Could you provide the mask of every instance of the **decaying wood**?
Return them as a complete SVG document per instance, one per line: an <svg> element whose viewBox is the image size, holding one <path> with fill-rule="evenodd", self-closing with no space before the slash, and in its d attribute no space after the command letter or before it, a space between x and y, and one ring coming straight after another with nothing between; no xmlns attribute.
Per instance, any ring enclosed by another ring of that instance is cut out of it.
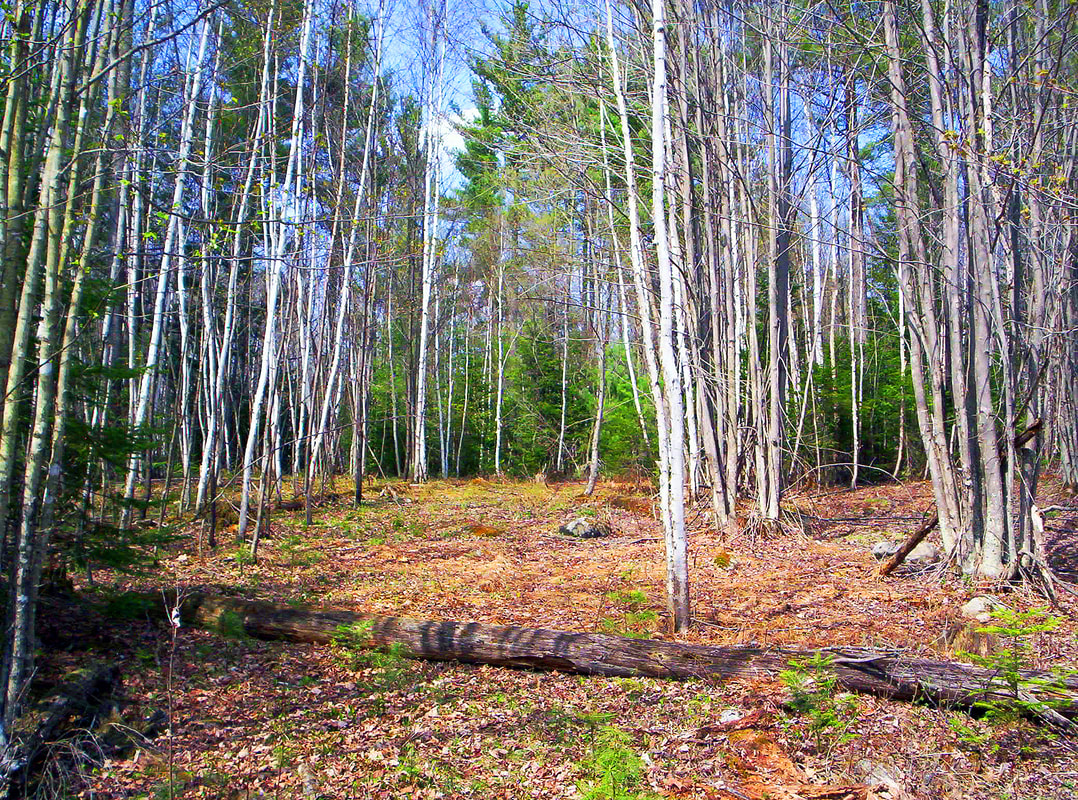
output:
<svg viewBox="0 0 1078 800"><path fill-rule="evenodd" d="M370 616L346 610L305 608L258 601L194 594L181 599L181 618L188 624L215 631L242 631L254 638L326 644L332 642L342 627L361 626L364 646L375 648L395 645L405 657L609 676L642 676L679 679L721 679L761 677L789 669L792 661L810 658L815 652L751 646L705 646L655 640L641 640L608 635L493 625L473 622L417 620L399 617ZM909 658L897 653L846 647L826 649L839 685L845 690L901 700L920 700L969 708L978 701L1007 700L1008 690L987 670L954 662ZM1029 692L1039 692L1038 700L1051 701L1065 717L1078 716L1078 678L1067 678L1064 692L1030 688Z"/></svg>
<svg viewBox="0 0 1078 800"><path fill-rule="evenodd" d="M116 665L98 665L78 672L46 698L28 710L19 718L18 727L11 743L0 755L0 797L17 796L29 781L46 746L63 738L74 728L88 728L116 694L121 685L120 671Z"/></svg>
<svg viewBox="0 0 1078 800"><path fill-rule="evenodd" d="M881 569L879 574L882 578L888 575L905 560L905 559L938 524L938 514L934 514L915 531Z"/></svg>

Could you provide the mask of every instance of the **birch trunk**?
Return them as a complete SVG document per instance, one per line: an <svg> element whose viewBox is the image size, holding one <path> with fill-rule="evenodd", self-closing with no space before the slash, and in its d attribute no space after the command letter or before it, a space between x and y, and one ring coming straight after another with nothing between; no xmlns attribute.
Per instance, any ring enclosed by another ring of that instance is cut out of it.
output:
<svg viewBox="0 0 1078 800"><path fill-rule="evenodd" d="M438 218L440 138L434 128L441 123L442 77L445 42L439 33L445 21L446 0L442 1L441 7L432 20L431 51L436 63L427 98L426 129L425 135L426 145L422 275L421 321L415 377L416 387L412 450L412 482L424 482L428 476L426 441L426 394L428 351L428 342L430 335L430 309L431 289L437 258L438 236Z"/></svg>
<svg viewBox="0 0 1078 800"><path fill-rule="evenodd" d="M568 356L569 336L568 303L562 303L562 333L560 394L561 402L560 407L559 430L555 469L559 476L565 473L565 443L568 388Z"/></svg>
<svg viewBox="0 0 1078 800"><path fill-rule="evenodd" d="M593 296L592 325L594 337L597 368L597 389L596 412L590 439L589 454L589 469L588 480L584 495L589 496L594 493L600 473L600 441L606 401L606 381L608 320L604 314L599 263L593 263Z"/></svg>
<svg viewBox="0 0 1078 800"><path fill-rule="evenodd" d="M267 277L266 322L262 339L262 348L258 379L251 405L251 419L244 452L241 498L237 536L242 542L245 538L248 522L252 473L261 426L261 416L270 382L270 373L273 366L273 355L276 349L276 311L281 287L284 255L290 239L283 220L285 208L273 209L277 220L275 241L265 251L270 254L266 265ZM308 65L308 56L314 10L306 1L304 7L295 101L290 128L289 151L283 186L291 190L299 167L301 143L300 134L304 110L304 87Z"/></svg>
<svg viewBox="0 0 1078 800"><path fill-rule="evenodd" d="M850 489L856 489L859 475L861 381L863 365L859 358L864 331L860 298L864 288L865 278L863 270L862 211L857 118L856 77L851 74L846 84L847 166L850 188L849 217L849 274L848 311L851 382L851 416L852 440Z"/></svg>
<svg viewBox="0 0 1078 800"><path fill-rule="evenodd" d="M674 350L674 266L671 259L666 222L665 195L668 177L666 164L667 96L665 3L656 3L652 10L653 80L651 103L652 169L653 192L652 210L660 291L660 313L659 352L662 365L664 393L662 399L668 410L669 427L666 454L668 465L666 472L667 491L665 501L667 508L665 531L667 571L667 601L675 632L685 632L690 625L690 614L684 496L685 487L684 440L685 410L682 401L681 375Z"/></svg>
<svg viewBox="0 0 1078 800"><path fill-rule="evenodd" d="M604 180L607 198L607 216L611 246L617 278L619 326L634 405L645 447L650 448L650 439L641 404L635 364L631 345L628 301L626 297L621 248L618 239L614 223L613 204L613 193L611 185L611 176L607 156L606 131L606 105L600 100L600 122ZM564 422L565 368L567 353L563 351L562 392L563 392L562 433L559 438L563 440Z"/></svg>
<svg viewBox="0 0 1078 800"><path fill-rule="evenodd" d="M132 421L134 429L142 429L148 422L153 387L161 351L168 290L173 264L173 253L182 250L178 245L185 182L194 133L194 119L202 80L204 59L209 36L210 23L204 20L195 61L195 68L185 88L186 110L182 124L180 148L176 164L176 174L158 274L152 325L144 370L139 383L137 402ZM120 525L125 528L130 525L135 486L140 467L148 472L149 467L138 454L133 454L128 464L124 495L125 504ZM183 266L182 253L177 260L181 270Z"/></svg>
<svg viewBox="0 0 1078 800"><path fill-rule="evenodd" d="M621 70L614 37L610 0L604 0L606 11L606 35L612 84L619 114L622 148L625 164L626 198L630 236L630 258L640 321L645 361L656 418L659 461L660 511L666 532L672 529L668 496L670 484L667 475L670 464L666 454L669 443L669 414L664 402L656 351L654 317L650 296L639 217L640 194L637 187L635 159L632 145L631 128L622 81ZM668 592L668 603L673 604L674 592ZM672 550L668 549L668 562Z"/></svg>
<svg viewBox="0 0 1078 800"><path fill-rule="evenodd" d="M342 282L333 341L333 352L317 427L313 433L312 455L308 465L308 472L313 471L323 450L331 408L335 406L339 395L338 384L345 334L345 324L349 308L354 268L358 255L361 213L366 196L370 170L375 114L378 103L383 39L385 26L383 17L385 0L380 0L377 16L378 21L371 96L365 126L363 155L359 182L355 190L355 197L346 252ZM346 73L346 82L350 76Z"/></svg>

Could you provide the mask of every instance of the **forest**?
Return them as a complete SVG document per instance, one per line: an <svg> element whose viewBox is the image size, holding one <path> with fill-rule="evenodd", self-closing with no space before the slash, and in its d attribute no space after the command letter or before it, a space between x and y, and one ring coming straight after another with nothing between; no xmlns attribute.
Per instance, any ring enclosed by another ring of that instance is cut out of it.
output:
<svg viewBox="0 0 1078 800"><path fill-rule="evenodd" d="M1066 0L6 0L0 7L0 794L6 796L1065 797L1078 781L1071 720L1078 714L1078 6ZM306 680L367 693L362 719L416 724L409 702L444 681L443 695L515 697L547 670L603 676L557 712L546 684L517 724L578 732L502 784L495 762L446 783L417 750L443 734L368 730L403 740L394 764L377 759L320 768L278 737L268 760L226 791L221 768L180 768L199 660L276 664L278 686ZM132 762L95 721L49 723L70 742L63 758L38 724L50 689L74 668L161 713L155 780L114 777L107 764ZM950 737L954 783L917 783L930 769L858 769L872 753L868 701L909 739ZM691 745L741 777L703 780L690 758L663 772L682 702L702 680ZM789 698L746 707L750 673ZM629 720L641 702L660 716L642 734ZM741 686L741 717L721 700L726 682ZM93 757L68 729L91 728L100 742ZM433 646L413 615L446 626ZM295 678L296 659L317 663L320 677ZM599 710L604 692L622 692L624 706Z"/></svg>

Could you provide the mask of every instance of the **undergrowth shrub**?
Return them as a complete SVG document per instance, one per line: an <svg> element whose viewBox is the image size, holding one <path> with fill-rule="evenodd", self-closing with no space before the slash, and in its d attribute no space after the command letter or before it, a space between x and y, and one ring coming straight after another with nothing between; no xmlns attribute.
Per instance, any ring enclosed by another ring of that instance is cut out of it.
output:
<svg viewBox="0 0 1078 800"><path fill-rule="evenodd" d="M322 560L322 554L305 548L303 537L294 533L286 537L282 542L279 549L288 560L288 565L292 568L310 566Z"/></svg>
<svg viewBox="0 0 1078 800"><path fill-rule="evenodd" d="M1019 753L1028 753L1037 742L1054 740L1056 736L1050 729L1025 724L1024 720L1031 718L1051 723L1059 718L1056 711L1069 703L1066 681L1076 671L1056 669L1045 675L1029 675L1034 664L1031 649L1038 636L1055 630L1063 620L1048 614L1045 608L1035 608L1023 613L1001 606L991 610L992 623L978 629L979 633L996 636L1003 645L998 651L985 655L963 652L958 655L991 672L984 697L973 704L973 711L988 727L978 725L963 714L949 717L948 723L963 746L973 750L994 753L1001 749L1004 733L1014 731Z"/></svg>
<svg viewBox="0 0 1078 800"><path fill-rule="evenodd" d="M245 626L243 616L236 611L226 610L221 613L216 622L216 629L219 634L228 638L243 640L249 639Z"/></svg>
<svg viewBox="0 0 1078 800"><path fill-rule="evenodd" d="M160 602L141 595L126 593L106 593L106 597L103 612L107 617L116 620L144 620L148 618L158 610Z"/></svg>
<svg viewBox="0 0 1078 800"><path fill-rule="evenodd" d="M640 788L644 775L644 763L638 754L631 748L628 734L610 725L601 725L598 729L591 753L583 765L587 776L576 784L584 800L650 800L657 795Z"/></svg>
<svg viewBox="0 0 1078 800"><path fill-rule="evenodd" d="M780 672L780 679L793 695L788 705L791 711L808 719L805 733L811 740L817 752L823 753L858 736L851 729L857 719L858 707L856 699L850 694L837 691L837 677L831 668L833 660L831 655L818 652L810 658L790 660L791 669ZM801 732L791 724L787 724L787 731Z"/></svg>
<svg viewBox="0 0 1078 800"><path fill-rule="evenodd" d="M341 664L352 671L368 672L367 683L371 689L384 691L399 687L413 676L413 664L403 656L403 646L396 642L385 647L372 646L372 621L363 621L348 625L340 625L332 637L332 649Z"/></svg>
<svg viewBox="0 0 1078 800"><path fill-rule="evenodd" d="M658 616L655 611L647 608L648 599L645 593L639 590L617 590L608 593L605 598L624 609L620 615L601 619L599 625L603 633L631 638L648 639L652 635Z"/></svg>
<svg viewBox="0 0 1078 800"><path fill-rule="evenodd" d="M249 547L245 546L239 546L233 554L233 558L236 564L243 566L250 565L255 563L255 558L252 554Z"/></svg>

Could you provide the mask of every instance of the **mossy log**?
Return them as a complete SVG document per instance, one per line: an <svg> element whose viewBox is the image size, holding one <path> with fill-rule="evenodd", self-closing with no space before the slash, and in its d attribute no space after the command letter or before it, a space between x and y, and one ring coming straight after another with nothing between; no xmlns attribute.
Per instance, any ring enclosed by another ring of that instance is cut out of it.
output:
<svg viewBox="0 0 1078 800"><path fill-rule="evenodd" d="M408 618L366 615L346 610L310 608L191 593L181 600L181 618L189 625L232 634L241 632L253 638L326 644L332 642L343 628L362 627L364 645L373 648L396 646L404 657L608 676L717 680L775 675L790 668L792 662L810 659L815 651L749 646L712 646L470 622L417 620ZM902 700L916 700L968 708L979 702L1006 701L1010 694L991 671L960 663L906 657L899 653L847 647L825 648L839 686L848 691ZM1022 689L1066 717L1078 716L1078 677L1060 683L1061 689L1026 687ZM1027 677L1032 679L1045 676L1031 673Z"/></svg>

